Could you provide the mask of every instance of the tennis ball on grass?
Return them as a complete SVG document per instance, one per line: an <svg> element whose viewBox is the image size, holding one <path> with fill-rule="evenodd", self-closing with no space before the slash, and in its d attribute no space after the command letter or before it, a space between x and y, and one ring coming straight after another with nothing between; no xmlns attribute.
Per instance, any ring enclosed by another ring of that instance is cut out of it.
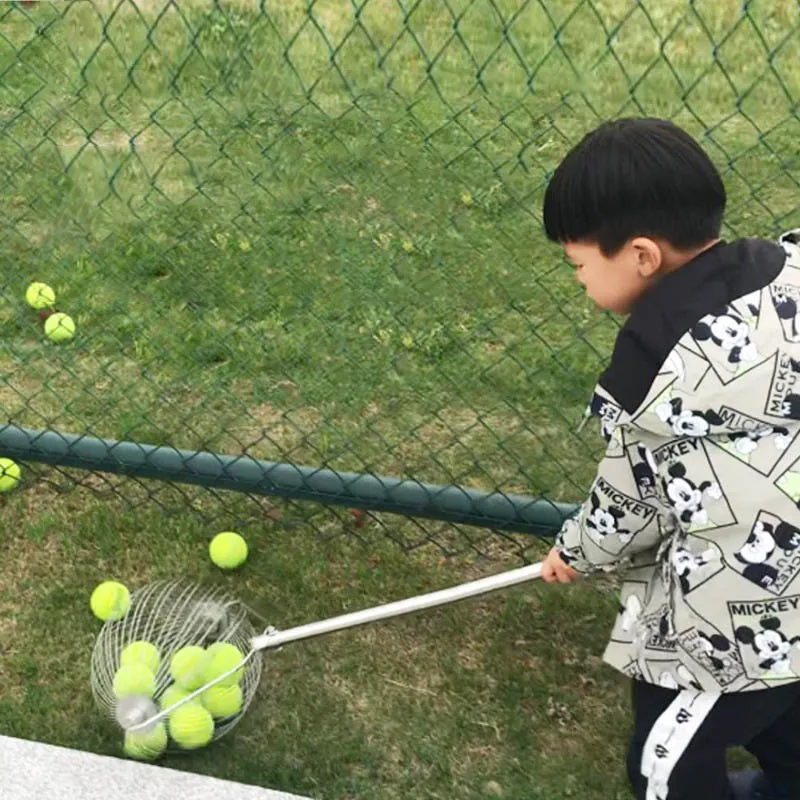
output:
<svg viewBox="0 0 800 800"><path fill-rule="evenodd" d="M120 666L128 666L140 664L146 667L155 675L161 663L161 657L157 648L152 643L142 640L130 643L121 651Z"/></svg>
<svg viewBox="0 0 800 800"><path fill-rule="evenodd" d="M55 292L49 285L39 282L33 282L28 287L25 294L25 298L28 305L35 310L40 310L53 307L55 303Z"/></svg>
<svg viewBox="0 0 800 800"><path fill-rule="evenodd" d="M95 616L103 621L109 620L119 620L126 614L130 607L130 595L128 590L123 584L113 581L107 581L98 585L93 592L90 599L90 607Z"/></svg>
<svg viewBox="0 0 800 800"><path fill-rule="evenodd" d="M210 682L240 664L244 656L238 648L226 642L217 642L209 647L207 651L207 660L204 673L204 682ZM244 674L244 666L215 685L217 686L232 686L237 684Z"/></svg>
<svg viewBox="0 0 800 800"><path fill-rule="evenodd" d="M243 703L243 697L241 689L238 685L228 686L222 686L218 684L208 689L200 695L203 706L207 709L214 719L222 719L234 716L241 711Z"/></svg>
<svg viewBox="0 0 800 800"><path fill-rule="evenodd" d="M223 569L233 569L244 563L248 554L248 550L246 542L239 534L231 532L223 532L213 538L209 546L209 554L213 563Z"/></svg>
<svg viewBox="0 0 800 800"><path fill-rule="evenodd" d="M20 481L21 477L21 471L19 465L10 459L4 458L0 458L0 493L10 491L16 487Z"/></svg>
<svg viewBox="0 0 800 800"><path fill-rule="evenodd" d="M170 673L175 683L182 688L191 691L198 689L206 682L204 674L208 659L207 651L203 648L198 646L187 646L174 653L170 662Z"/></svg>
<svg viewBox="0 0 800 800"><path fill-rule="evenodd" d="M69 316L63 313L59 312L49 316L45 322L44 329L46 337L52 342L59 343L70 340L74 335L76 328L74 320Z"/></svg>
<svg viewBox="0 0 800 800"><path fill-rule="evenodd" d="M161 721L149 733L142 733L134 731L126 732L123 750L126 756L145 761L152 761L159 757L166 749L168 737L165 724Z"/></svg>
<svg viewBox="0 0 800 800"><path fill-rule="evenodd" d="M214 728L214 722L210 713L200 705L195 703L186 703L169 716L169 733L172 738L182 749L196 749L202 747L210 742L213 736Z"/></svg>
<svg viewBox="0 0 800 800"><path fill-rule="evenodd" d="M140 695L150 698L154 695L156 686L154 674L146 667L140 664L120 667L114 675L113 690L115 696L120 699L131 695Z"/></svg>

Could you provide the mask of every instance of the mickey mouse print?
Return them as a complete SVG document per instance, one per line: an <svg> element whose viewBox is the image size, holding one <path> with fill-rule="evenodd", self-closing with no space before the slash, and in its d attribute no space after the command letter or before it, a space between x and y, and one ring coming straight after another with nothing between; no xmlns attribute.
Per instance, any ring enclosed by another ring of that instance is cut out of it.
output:
<svg viewBox="0 0 800 800"><path fill-rule="evenodd" d="M733 510L716 473L704 442L697 438L685 438L668 442L652 451L664 484L666 497L685 532L691 533L712 528L721 528L737 522Z"/></svg>
<svg viewBox="0 0 800 800"><path fill-rule="evenodd" d="M727 603L737 644L747 675L752 678L769 683L800 678L800 594L767 601L735 601Z"/></svg>
<svg viewBox="0 0 800 800"><path fill-rule="evenodd" d="M753 307L733 302L716 308L704 316L691 328L691 336L700 349L719 378L725 383L729 382L766 360L770 356L760 351L755 332L760 316Z"/></svg>
<svg viewBox="0 0 800 800"><path fill-rule="evenodd" d="M618 570L625 574L619 608L604 659L622 672L661 686L712 692L745 691L800 678L800 446L800 231L776 244L755 240L719 244L654 286L634 308L618 335L611 362L598 381L589 411L600 419L607 449L580 513L565 523L555 540L562 557L581 573Z"/></svg>

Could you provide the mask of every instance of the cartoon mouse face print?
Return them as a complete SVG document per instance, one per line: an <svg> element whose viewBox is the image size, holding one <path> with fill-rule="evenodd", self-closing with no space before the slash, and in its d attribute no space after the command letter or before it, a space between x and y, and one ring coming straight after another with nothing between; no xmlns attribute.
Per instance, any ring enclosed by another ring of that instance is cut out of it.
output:
<svg viewBox="0 0 800 800"><path fill-rule="evenodd" d="M759 667L779 675L789 674L791 670L790 657L791 646L800 642L800 636L795 636L790 639L780 630L781 622L777 617L771 617L760 620L761 630L754 630L748 626L739 626L735 632L736 639L746 645L750 645L759 661Z"/></svg>
<svg viewBox="0 0 800 800"><path fill-rule="evenodd" d="M617 534L622 542L627 543L632 536L630 531L619 526L620 522L625 516L625 512L616 506L612 505L605 509L600 506L600 502L596 492L590 494L591 510L586 521L586 527L590 535L597 541L601 541L607 536Z"/></svg>
<svg viewBox="0 0 800 800"><path fill-rule="evenodd" d="M743 572L744 577L763 588L768 588L774 584L778 576L778 570L767 563L779 547L785 555L789 555L800 547L800 529L782 521L777 526L758 520L753 526L745 543L735 554L735 558L746 566Z"/></svg>
<svg viewBox="0 0 800 800"><path fill-rule="evenodd" d="M672 560L673 567L678 575L683 594L688 594L691 590L690 578L692 574L698 571L703 567L718 559L718 554L715 549L709 548L699 555L682 546L675 550Z"/></svg>
<svg viewBox="0 0 800 800"><path fill-rule="evenodd" d="M701 650L707 657L713 669L717 671L721 671L726 667L723 659L719 657L718 653L726 653L730 651L731 645L729 641L724 635L716 634L708 635L698 630L699 641Z"/></svg>
<svg viewBox="0 0 800 800"><path fill-rule="evenodd" d="M694 438L699 438L709 434L711 425L723 425L724 421L717 412L710 410L703 412L683 408L682 398L673 398L656 406L655 412L659 419L670 426L676 435Z"/></svg>
<svg viewBox="0 0 800 800"><path fill-rule="evenodd" d="M711 341L718 347L727 353L727 361L734 366L744 362L751 362L756 360L758 356L757 350L750 337L750 328L743 318L728 305L711 314L708 321L699 321L692 330L692 336L698 341Z"/></svg>
<svg viewBox="0 0 800 800"><path fill-rule="evenodd" d="M704 493L713 499L718 499L722 496L720 486L714 482L707 480L697 485L686 476L686 467L680 462L676 462L669 467L670 478L666 483L666 493L669 500L682 522L694 525L705 525L708 521L708 515L703 503L703 497Z"/></svg>
<svg viewBox="0 0 800 800"><path fill-rule="evenodd" d="M748 431L739 431L727 435L729 440L733 444L736 451L742 455L749 455L757 449L760 441L769 436L774 436L773 442L775 449L782 453L791 443L790 433L787 427L773 426L765 423Z"/></svg>

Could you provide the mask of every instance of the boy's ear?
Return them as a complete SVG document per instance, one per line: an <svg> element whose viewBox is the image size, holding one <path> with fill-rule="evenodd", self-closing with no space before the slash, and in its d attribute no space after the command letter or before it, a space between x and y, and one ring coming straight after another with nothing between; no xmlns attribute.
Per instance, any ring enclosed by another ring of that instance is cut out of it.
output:
<svg viewBox="0 0 800 800"><path fill-rule="evenodd" d="M652 277L661 267L663 258L660 246L652 239L645 237L637 237L629 242L635 253L637 268L641 277L646 278Z"/></svg>

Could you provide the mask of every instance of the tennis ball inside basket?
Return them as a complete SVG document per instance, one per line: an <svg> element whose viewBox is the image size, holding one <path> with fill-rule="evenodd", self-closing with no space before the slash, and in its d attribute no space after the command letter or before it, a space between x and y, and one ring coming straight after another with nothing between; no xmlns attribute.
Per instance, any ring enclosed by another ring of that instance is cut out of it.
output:
<svg viewBox="0 0 800 800"><path fill-rule="evenodd" d="M170 674L177 685L187 690L193 691L201 687L206 681L204 676L209 654L204 648L197 646L187 646L176 651L173 655L170 662Z"/></svg>
<svg viewBox="0 0 800 800"><path fill-rule="evenodd" d="M239 534L231 532L223 532L213 538L209 546L209 554L213 563L223 569L233 569L244 563L248 554L248 548L246 542Z"/></svg>
<svg viewBox="0 0 800 800"><path fill-rule="evenodd" d="M28 287L25 294L25 298L28 305L35 310L40 310L53 307L55 303L55 291L48 285L41 282L33 282Z"/></svg>
<svg viewBox="0 0 800 800"><path fill-rule="evenodd" d="M11 491L19 484L21 477L21 471L19 465L10 459L6 458L0 458L0 493Z"/></svg>
<svg viewBox="0 0 800 800"><path fill-rule="evenodd" d="M163 711L178 702L189 696L192 692L176 684L170 684L160 696L158 700L159 710ZM187 704L197 703L200 701L198 696ZM174 713L174 711L169 714Z"/></svg>
<svg viewBox="0 0 800 800"><path fill-rule="evenodd" d="M71 339L74 335L76 328L74 320L66 314L59 312L49 316L45 322L44 329L46 337L50 340L57 343L63 342Z"/></svg>
<svg viewBox="0 0 800 800"><path fill-rule="evenodd" d="M210 713L199 704L188 703L179 708L169 716L169 733L173 740L183 749L196 749L204 746L210 742L213 736L214 728L214 722Z"/></svg>
<svg viewBox="0 0 800 800"><path fill-rule="evenodd" d="M90 599L90 607L95 616L103 621L120 619L126 614L130 607L130 593L124 585L115 581L105 581L95 588Z"/></svg>
<svg viewBox="0 0 800 800"><path fill-rule="evenodd" d="M165 724L161 721L149 733L126 732L123 749L124 754L137 760L152 761L159 757L166 749L168 737Z"/></svg>
<svg viewBox="0 0 800 800"><path fill-rule="evenodd" d="M239 665L244 657L241 651L232 644L225 642L217 642L209 647L207 651L207 660L204 673L204 682L210 682ZM216 686L232 686L237 684L244 674L244 666L217 683Z"/></svg>
<svg viewBox="0 0 800 800"><path fill-rule="evenodd" d="M241 689L238 685L228 686L215 685L203 692L200 696L203 705L214 719L223 719L234 716L241 711L243 703L243 697Z"/></svg>
<svg viewBox="0 0 800 800"><path fill-rule="evenodd" d="M139 640L128 645L121 651L120 662L120 666L129 666L139 664L147 668L155 675L161 663L161 657L158 648L150 642L143 640Z"/></svg>
<svg viewBox="0 0 800 800"><path fill-rule="evenodd" d="M150 698L154 696L156 685L154 674L145 666L138 664L120 667L115 674L113 685L114 695L118 698L123 698L132 695L140 695Z"/></svg>

